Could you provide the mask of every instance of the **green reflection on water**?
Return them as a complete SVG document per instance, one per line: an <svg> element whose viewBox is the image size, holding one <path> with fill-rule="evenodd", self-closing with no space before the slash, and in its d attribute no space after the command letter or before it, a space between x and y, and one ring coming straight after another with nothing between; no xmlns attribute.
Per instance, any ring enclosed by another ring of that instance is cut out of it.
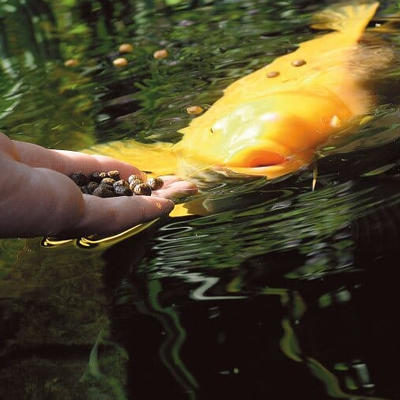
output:
<svg viewBox="0 0 400 400"><path fill-rule="evenodd" d="M309 187L308 192L297 194L287 189L287 194L272 199L242 210L228 211L187 222L174 222L162 228L166 234L159 236L160 243L155 247L161 255L153 259L152 265L169 266L185 262L185 254L191 264L206 265L210 268L222 268L238 266L248 258L274 251L286 251L294 248L304 255L312 254L315 248L333 237L340 229L348 227L352 221L365 213L368 207L373 207L370 194L373 188L352 192L350 182L345 184L323 188L313 193ZM337 252L348 251L352 244L351 239L342 241L336 247ZM249 194L258 197L262 191L258 190ZM294 270L291 276L300 277ZM226 198L222 197L221 202L226 202ZM331 262L324 267L329 269ZM189 258L195 254L195 259ZM202 251L198 252L200 246Z"/></svg>

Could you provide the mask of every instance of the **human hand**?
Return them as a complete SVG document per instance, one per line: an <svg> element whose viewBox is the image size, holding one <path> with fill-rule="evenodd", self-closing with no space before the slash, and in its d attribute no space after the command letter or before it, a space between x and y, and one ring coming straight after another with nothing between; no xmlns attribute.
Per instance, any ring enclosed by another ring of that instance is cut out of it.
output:
<svg viewBox="0 0 400 400"><path fill-rule="evenodd" d="M67 175L79 171L89 174L94 171L118 170L121 176L125 178L132 174L145 178L145 174L133 166L104 156L94 156L76 152L53 150L46 149L36 145L11 140L0 133L0 164L2 171L0 182L3 194L0 198L0 210L2 217L0 228L0 237L22 237L45 236L74 237L95 234L104 236L119 233L135 225L152 220L168 213L173 209L174 203L169 199L195 194L197 190L194 184L171 177L164 177L164 185L162 189L153 192L152 196L141 196L102 198L84 194Z"/></svg>

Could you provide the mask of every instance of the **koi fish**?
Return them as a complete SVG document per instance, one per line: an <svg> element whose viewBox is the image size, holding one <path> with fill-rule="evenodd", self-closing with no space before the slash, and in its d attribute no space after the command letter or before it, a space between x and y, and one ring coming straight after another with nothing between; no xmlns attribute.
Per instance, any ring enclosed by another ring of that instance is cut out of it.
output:
<svg viewBox="0 0 400 400"><path fill-rule="evenodd" d="M150 170L156 175L175 174L188 179L206 168L228 174L240 174L254 176L264 176L268 179L280 177L294 172L312 163L317 148L322 145L333 135L354 126L373 107L373 96L363 87L363 83L372 73L364 67L358 67L360 56L365 61L374 58L372 54L368 55L359 43L368 24L379 6L378 2L340 6L328 9L317 15L319 22L312 27L319 29L327 29L331 32L300 44L297 50L289 54L281 56L268 65L236 81L225 89L223 96L202 115L193 119L189 126L181 130L183 137L177 144L160 143L141 144L133 140L113 142L91 148L88 153L102 153L131 163L145 170Z"/></svg>

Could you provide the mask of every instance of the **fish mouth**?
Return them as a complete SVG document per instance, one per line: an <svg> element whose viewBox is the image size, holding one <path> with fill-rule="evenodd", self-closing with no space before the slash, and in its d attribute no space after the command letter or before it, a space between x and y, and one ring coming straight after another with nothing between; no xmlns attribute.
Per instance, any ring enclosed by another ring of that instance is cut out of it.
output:
<svg viewBox="0 0 400 400"><path fill-rule="evenodd" d="M237 174L251 176L264 176L268 179L274 179L291 173L303 167L309 163L312 156L312 154L308 152L301 153L299 154L283 155L279 153L267 150L256 150L240 154L239 157L233 158L223 166L225 169L230 171L234 174Z"/></svg>
<svg viewBox="0 0 400 400"><path fill-rule="evenodd" d="M225 166L230 169L241 168L258 170L280 164L285 161L285 157L281 154L272 151L260 149L250 149L245 152L240 152L232 157L226 161Z"/></svg>

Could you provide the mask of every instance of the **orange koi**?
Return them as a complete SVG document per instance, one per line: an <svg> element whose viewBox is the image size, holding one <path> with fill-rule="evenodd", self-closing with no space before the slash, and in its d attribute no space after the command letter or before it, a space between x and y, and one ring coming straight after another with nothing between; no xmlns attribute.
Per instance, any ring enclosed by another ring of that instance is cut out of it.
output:
<svg viewBox="0 0 400 400"><path fill-rule="evenodd" d="M151 170L155 175L174 174L186 178L208 169L228 174L240 174L265 177L269 179L280 177L296 171L312 162L317 148L322 145L333 135L358 124L361 117L371 110L373 104L372 95L363 86L363 81L372 74L365 67L367 57L359 43L368 24L379 6L377 2L331 7L316 16L320 22L313 26L318 29L329 29L330 32L303 43L292 53L279 57L267 66L236 81L225 90L223 96L202 115L193 119L189 126L181 130L183 137L177 144L157 143L149 145L130 140L99 145L89 150L90 153L103 153L131 163L145 170ZM365 68L357 68L358 59L362 55Z"/></svg>

